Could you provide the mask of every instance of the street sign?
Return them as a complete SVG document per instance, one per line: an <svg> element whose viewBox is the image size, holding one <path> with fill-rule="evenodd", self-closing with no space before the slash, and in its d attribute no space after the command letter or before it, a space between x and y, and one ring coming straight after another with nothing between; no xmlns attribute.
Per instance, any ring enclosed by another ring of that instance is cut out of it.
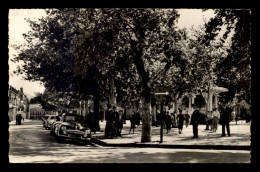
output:
<svg viewBox="0 0 260 172"><path fill-rule="evenodd" d="M165 92L161 93L155 93L155 95L168 95L170 93L168 92Z"/></svg>
<svg viewBox="0 0 260 172"><path fill-rule="evenodd" d="M164 103L167 99L169 95L169 88L165 87L164 87L160 86L162 87L157 87L155 90L154 96L156 100L156 101L160 102L164 101Z"/></svg>

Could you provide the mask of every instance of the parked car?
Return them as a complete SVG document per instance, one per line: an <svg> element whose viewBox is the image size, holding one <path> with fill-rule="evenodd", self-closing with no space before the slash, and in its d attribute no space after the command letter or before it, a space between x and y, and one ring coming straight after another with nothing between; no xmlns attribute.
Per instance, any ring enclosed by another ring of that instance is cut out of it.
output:
<svg viewBox="0 0 260 172"><path fill-rule="evenodd" d="M54 116L49 117L49 119L47 121L47 129L51 129L51 126L54 122L59 121L60 121L60 117L56 115Z"/></svg>
<svg viewBox="0 0 260 172"><path fill-rule="evenodd" d="M55 136L55 131L57 126L61 123L62 123L62 116L58 116L59 118L59 120L57 120L51 123L50 126L50 134L53 136Z"/></svg>
<svg viewBox="0 0 260 172"><path fill-rule="evenodd" d="M80 115L70 113L66 113L62 115L61 121L58 121L54 123L51 130L51 134L53 134L58 138L56 139L62 140L66 139L70 140L77 141L89 142L91 139L91 133L90 129L86 126L86 123L84 117Z"/></svg>
<svg viewBox="0 0 260 172"><path fill-rule="evenodd" d="M55 115L46 115L42 117L43 123L43 128L48 129L51 127L49 125L50 121L54 121L56 119Z"/></svg>

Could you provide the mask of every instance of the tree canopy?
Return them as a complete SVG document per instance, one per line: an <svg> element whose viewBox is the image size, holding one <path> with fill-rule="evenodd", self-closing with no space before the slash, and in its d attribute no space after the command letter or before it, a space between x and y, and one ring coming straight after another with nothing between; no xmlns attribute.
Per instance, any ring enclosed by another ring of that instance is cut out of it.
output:
<svg viewBox="0 0 260 172"><path fill-rule="evenodd" d="M142 142L150 141L150 125L151 117L149 108L151 101L154 97L154 92L158 87L163 86L170 88L171 92L180 97L184 94L189 92L206 91L212 84L230 88L243 81L247 82L250 77L250 68L245 68L238 78L239 64L250 66L250 40L247 29L249 29L248 13L244 12L241 18L241 11L231 11L215 10L217 15L202 27L192 31L193 35L189 38L187 29L178 29L176 25L179 15L175 9L115 9L46 9L47 16L36 21L28 20L32 31L24 35L27 45L14 46L20 52L14 61L23 61L24 65L18 68L17 72L26 74L24 79L43 82L46 89L46 94L50 94L48 100L59 106L67 101L74 102L75 107L79 100L93 99L97 102L102 101L108 101L116 92L118 105L125 106L131 102L142 102L143 121ZM229 49L223 46L228 34L234 28L235 33L232 39L232 45ZM222 25L227 25L227 30L218 42L215 38ZM243 36L243 55L241 61L237 60L240 52L239 42ZM241 86L246 92L244 97L248 100L251 94L246 90L251 88L246 85ZM234 91L228 95L234 96ZM243 25L240 24L243 18Z"/></svg>
<svg viewBox="0 0 260 172"><path fill-rule="evenodd" d="M215 10L214 9L216 16L209 21L206 25L206 34L203 39L207 45L211 40L216 39L218 35L223 43L231 36L231 42L228 48L226 58L222 58L220 62L216 65L217 75L217 83L221 86L225 87L229 89L229 91L222 100L223 102L224 100L228 101L232 100L236 93L240 93L241 97L249 103L251 103L251 54L252 50L251 45L251 10ZM223 35L220 31L224 31Z"/></svg>

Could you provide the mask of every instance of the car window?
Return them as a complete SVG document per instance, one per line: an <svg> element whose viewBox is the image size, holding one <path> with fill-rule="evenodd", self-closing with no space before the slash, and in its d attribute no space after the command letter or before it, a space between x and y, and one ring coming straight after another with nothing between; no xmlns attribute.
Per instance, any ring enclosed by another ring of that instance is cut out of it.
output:
<svg viewBox="0 0 260 172"><path fill-rule="evenodd" d="M51 119L56 119L56 117L55 116L51 116L50 120Z"/></svg>

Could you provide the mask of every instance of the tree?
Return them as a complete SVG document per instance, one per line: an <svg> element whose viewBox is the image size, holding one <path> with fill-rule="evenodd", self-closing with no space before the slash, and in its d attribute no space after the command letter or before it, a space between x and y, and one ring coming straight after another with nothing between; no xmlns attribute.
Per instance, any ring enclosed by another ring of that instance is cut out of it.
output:
<svg viewBox="0 0 260 172"><path fill-rule="evenodd" d="M171 9L58 9L52 10L47 10L48 16L40 20L39 23L30 21L33 31L25 35L28 43L28 49L21 49L21 52L15 60L16 61L22 60L25 64L22 72L26 72L26 79L42 81L47 88L53 89L57 92L63 92L67 94L71 94L76 98L80 99L83 97L87 98L90 94L98 100L102 97L106 98L114 94L114 86L109 85L114 81L118 94L122 95L122 103L129 97L134 101L134 96L140 97L143 105L143 115L142 142L151 142L151 133L150 129L151 119L149 107L151 102L153 91L157 84L157 79L153 80L155 72L149 68L154 66L157 61L164 60L171 57L162 58L162 55L167 54L167 45L179 37L175 30L174 26L179 16L175 10ZM173 46L172 53L178 53ZM167 40L167 36L171 34L171 40ZM173 63L170 63L164 68L168 68ZM163 71L162 73L158 75L164 75Z"/></svg>
<svg viewBox="0 0 260 172"><path fill-rule="evenodd" d="M165 38L163 33L164 31L163 29L166 24L170 25L170 27L174 27L174 22L178 17L178 13L174 10L141 9L117 9L109 10L99 10L103 14L94 16L103 16L105 20L101 22L102 26L106 26L106 29L112 27L113 33L113 38L118 38L113 41L113 44L111 50L115 50L114 53L116 58L129 58L130 65L124 66L119 67L129 69L131 66L136 72L133 73L138 77L132 79L138 84L134 84L137 94L139 94L142 102L143 121L141 142L151 142L151 133L150 128L151 122L150 109L149 109L151 101L152 95L152 88L154 88L154 84L151 79L153 76L149 69L150 65L152 67L156 60L160 59L160 55L163 51L164 41ZM124 82L128 83L132 80L124 80ZM121 75L122 77L124 73L122 71ZM138 87L141 89L136 89Z"/></svg>
<svg viewBox="0 0 260 172"><path fill-rule="evenodd" d="M217 83L220 85L229 89L229 92L224 96L222 101L231 101L236 93L240 93L242 99L246 100L250 105L251 101L251 64L250 66L251 58L251 50L252 52L251 43L251 10L214 10L216 15L216 16L209 21L206 25L206 34L203 39L206 44L210 42L211 40L219 38L224 44L229 38L231 39L230 48L228 49L226 58L222 58L220 62L217 65L217 72L218 70L217 79ZM224 34L221 34L221 31L224 31Z"/></svg>
<svg viewBox="0 0 260 172"><path fill-rule="evenodd" d="M88 47L84 44L85 40L89 38L88 31L86 26L87 21L83 15L86 11L79 9L63 9L61 10L54 9L50 10L46 10L47 17L39 19L39 21L35 21L27 20L30 24L32 31L24 35L27 44L14 47L21 52L18 55L14 60L15 62L23 60L24 64L21 68L19 65L17 72L26 74L25 79L36 81L41 81L44 85L46 89L51 90L50 94L58 94L58 97L62 96L69 97L69 99L80 99L87 100L89 95L95 95L94 91L97 84L93 78L93 74L92 69L89 64L89 58L84 57L85 62L80 59Z"/></svg>
<svg viewBox="0 0 260 172"><path fill-rule="evenodd" d="M47 111L56 110L57 108L57 106L56 106L50 101L49 100L47 97L49 97L49 94L46 94L46 91L45 93L41 94L43 93L35 93L35 97L30 100L30 103L37 103L41 105L42 109L46 110Z"/></svg>

